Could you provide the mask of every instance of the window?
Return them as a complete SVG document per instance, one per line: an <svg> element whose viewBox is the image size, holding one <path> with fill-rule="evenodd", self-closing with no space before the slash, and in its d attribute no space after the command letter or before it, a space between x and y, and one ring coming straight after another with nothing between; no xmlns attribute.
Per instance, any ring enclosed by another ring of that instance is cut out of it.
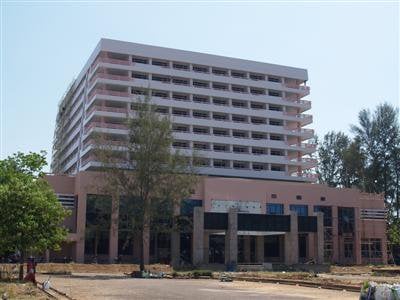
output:
<svg viewBox="0 0 400 300"><path fill-rule="evenodd" d="M143 73L132 72L132 78L143 79L148 79L148 75Z"/></svg>
<svg viewBox="0 0 400 300"><path fill-rule="evenodd" d="M268 81L271 82L280 83L281 82L280 78L271 76L268 76Z"/></svg>
<svg viewBox="0 0 400 300"><path fill-rule="evenodd" d="M354 232L355 220L355 213L354 208L350 207L338 207L338 229L340 236L344 233L350 233Z"/></svg>
<svg viewBox="0 0 400 300"><path fill-rule="evenodd" d="M209 150L209 144L205 143L195 142L193 144L193 148L197 150Z"/></svg>
<svg viewBox="0 0 400 300"><path fill-rule="evenodd" d="M320 197L320 201L326 201L326 197L322 196Z"/></svg>
<svg viewBox="0 0 400 300"><path fill-rule="evenodd" d="M261 80L265 80L265 76L261 74L259 74L251 73L249 77L250 77L250 79L257 81Z"/></svg>
<svg viewBox="0 0 400 300"><path fill-rule="evenodd" d="M225 121L223 120L228 120L228 115L217 113L213 113L213 119L218 120Z"/></svg>
<svg viewBox="0 0 400 300"><path fill-rule="evenodd" d="M231 76L237 78L246 78L246 73L238 71L231 71Z"/></svg>
<svg viewBox="0 0 400 300"><path fill-rule="evenodd" d="M152 61L152 65L158 66L166 68L170 67L169 66L169 65L168 61L165 61L153 59Z"/></svg>
<svg viewBox="0 0 400 300"><path fill-rule="evenodd" d="M203 88L209 88L209 83L204 81L193 80L193 85L194 87Z"/></svg>
<svg viewBox="0 0 400 300"><path fill-rule="evenodd" d="M273 105L270 104L269 106L269 110L274 111L281 111L283 110L282 107L283 106Z"/></svg>
<svg viewBox="0 0 400 300"><path fill-rule="evenodd" d="M306 205L290 205L290 211L294 211L295 212L300 216L308 216L308 206Z"/></svg>
<svg viewBox="0 0 400 300"><path fill-rule="evenodd" d="M138 89L133 89L131 90L132 94L139 95L145 95L148 93L144 90Z"/></svg>
<svg viewBox="0 0 400 300"><path fill-rule="evenodd" d="M319 206L314 206L314 212L321 212L325 215L323 216L324 222L324 226L331 227L332 225L332 207L330 206L325 206L317 205Z"/></svg>
<svg viewBox="0 0 400 300"><path fill-rule="evenodd" d="M135 63L146 64L148 64L148 59L146 58L136 57L132 57L132 61Z"/></svg>
<svg viewBox="0 0 400 300"><path fill-rule="evenodd" d="M188 79L178 78L173 78L172 81L174 84L179 85L187 85L185 86L189 85L189 81Z"/></svg>
<svg viewBox="0 0 400 300"><path fill-rule="evenodd" d="M228 104L228 99L220 98L213 98L213 104L218 105L222 105L227 106Z"/></svg>
<svg viewBox="0 0 400 300"><path fill-rule="evenodd" d="M271 134L270 137L271 140L282 141L283 140L283 136Z"/></svg>
<svg viewBox="0 0 400 300"><path fill-rule="evenodd" d="M192 199L186 199L182 201L180 207L180 211L181 215L187 216L193 214L193 211L195 207L202 207L202 200Z"/></svg>
<svg viewBox="0 0 400 300"><path fill-rule="evenodd" d="M277 171L281 172L284 171L284 166L280 165L271 165L271 171Z"/></svg>
<svg viewBox="0 0 400 300"><path fill-rule="evenodd" d="M345 241L344 246L344 254L345 258L353 258L353 242L351 241Z"/></svg>
<svg viewBox="0 0 400 300"><path fill-rule="evenodd" d="M193 127L193 133L198 134L209 134L209 129L205 127Z"/></svg>
<svg viewBox="0 0 400 300"><path fill-rule="evenodd" d="M269 90L268 93L269 96L280 97L281 97L281 92L273 90Z"/></svg>
<svg viewBox="0 0 400 300"><path fill-rule="evenodd" d="M232 133L233 137L238 138L247 138L247 133L244 131L240 131L234 130Z"/></svg>
<svg viewBox="0 0 400 300"><path fill-rule="evenodd" d="M170 78L166 76L156 75L153 74L152 76L152 80L154 81L158 81L164 83L170 83L171 79Z"/></svg>
<svg viewBox="0 0 400 300"><path fill-rule="evenodd" d="M215 151L222 152L228 152L229 150L229 146L227 145L214 144L213 146L213 150Z"/></svg>
<svg viewBox="0 0 400 300"><path fill-rule="evenodd" d="M246 116L236 115L232 115L232 121L234 122L247 123L247 118Z"/></svg>
<svg viewBox="0 0 400 300"><path fill-rule="evenodd" d="M213 165L214 167L219 168L229 168L229 161L225 160L215 160L214 158Z"/></svg>
<svg viewBox="0 0 400 300"><path fill-rule="evenodd" d="M296 195L296 200L302 200L302 196L300 195Z"/></svg>
<svg viewBox="0 0 400 300"><path fill-rule="evenodd" d="M258 171L268 170L267 169L267 165L264 163L253 163L253 170Z"/></svg>
<svg viewBox="0 0 400 300"><path fill-rule="evenodd" d="M214 89L221 90L228 90L228 86L227 84L219 83L213 83L212 85Z"/></svg>
<svg viewBox="0 0 400 300"><path fill-rule="evenodd" d="M262 155L266 154L266 149L262 148L258 148L254 147L252 149L252 153L256 155Z"/></svg>
<svg viewBox="0 0 400 300"><path fill-rule="evenodd" d="M173 131L178 132L189 132L189 127L187 125L175 124L173 126Z"/></svg>
<svg viewBox="0 0 400 300"><path fill-rule="evenodd" d="M269 125L276 126L283 126L283 122L282 120L278 120L272 119L269 121Z"/></svg>
<svg viewBox="0 0 400 300"><path fill-rule="evenodd" d="M193 117L198 118L206 119L210 117L209 116L208 112L202 111L193 111Z"/></svg>
<svg viewBox="0 0 400 300"><path fill-rule="evenodd" d="M158 91L152 91L152 96L156 97L165 98L169 98L168 92Z"/></svg>
<svg viewBox="0 0 400 300"><path fill-rule="evenodd" d="M172 110L172 114L178 116L189 116L189 112L187 110L183 110L175 108Z"/></svg>
<svg viewBox="0 0 400 300"><path fill-rule="evenodd" d="M254 95L265 95L265 91L264 89L254 88L250 88L250 93Z"/></svg>
<svg viewBox="0 0 400 300"><path fill-rule="evenodd" d="M271 155L276 156L284 156L284 152L282 150L272 149L271 150Z"/></svg>
<svg viewBox="0 0 400 300"><path fill-rule="evenodd" d="M257 102L251 102L251 108L253 109L257 109L257 110L261 109L265 109L265 104Z"/></svg>
<svg viewBox="0 0 400 300"><path fill-rule="evenodd" d="M247 108L247 103L246 101L236 100L232 100L232 105L233 107L242 108Z"/></svg>
<svg viewBox="0 0 400 300"><path fill-rule="evenodd" d="M271 198L274 199L278 198L277 197L277 194L271 194Z"/></svg>
<svg viewBox="0 0 400 300"><path fill-rule="evenodd" d="M167 107L157 107L156 110L157 113L164 114L168 114L169 111Z"/></svg>
<svg viewBox="0 0 400 300"><path fill-rule="evenodd" d="M282 204L277 204L267 203L266 208L266 214L271 215L283 215L284 213L284 205Z"/></svg>
<svg viewBox="0 0 400 300"><path fill-rule="evenodd" d="M229 135L229 131L225 129L219 129L213 128L213 134L219 136L227 136Z"/></svg>
<svg viewBox="0 0 400 300"><path fill-rule="evenodd" d="M223 69L212 68L212 73L219 76L226 76L228 75L228 71Z"/></svg>
<svg viewBox="0 0 400 300"><path fill-rule="evenodd" d="M232 86L231 88L233 92L242 93L247 93L247 89L246 87L233 85Z"/></svg>
<svg viewBox="0 0 400 300"><path fill-rule="evenodd" d="M258 140L265 139L267 138L266 134L258 132L252 132L252 138Z"/></svg>
<svg viewBox="0 0 400 300"><path fill-rule="evenodd" d="M189 66L188 64L180 63L173 63L173 68L179 70L187 71L189 70Z"/></svg>
<svg viewBox="0 0 400 300"><path fill-rule="evenodd" d="M251 123L256 124L266 124L266 119L257 117L251 117Z"/></svg>
<svg viewBox="0 0 400 300"><path fill-rule="evenodd" d="M248 165L249 166L247 162L239 161L234 161L233 164L233 168L238 169L248 169Z"/></svg>
<svg viewBox="0 0 400 300"><path fill-rule="evenodd" d="M173 147L176 148L189 148L189 143L184 141L176 141L174 142L173 143Z"/></svg>
<svg viewBox="0 0 400 300"><path fill-rule="evenodd" d="M233 152L236 153L248 153L248 151L247 147L239 146L233 146Z"/></svg>
<svg viewBox="0 0 400 300"><path fill-rule="evenodd" d="M206 96L197 95L193 95L193 101L197 103L208 103L210 102L208 97Z"/></svg>
<svg viewBox="0 0 400 300"><path fill-rule="evenodd" d="M361 242L361 253L363 258L382 258L382 256L381 239L362 239Z"/></svg>
<svg viewBox="0 0 400 300"><path fill-rule="evenodd" d="M189 96L185 94L174 93L173 92L172 97L174 100L183 101L187 101L189 100Z"/></svg>
<svg viewBox="0 0 400 300"><path fill-rule="evenodd" d="M205 66L193 65L193 70L194 72L205 73L209 73L209 68Z"/></svg>

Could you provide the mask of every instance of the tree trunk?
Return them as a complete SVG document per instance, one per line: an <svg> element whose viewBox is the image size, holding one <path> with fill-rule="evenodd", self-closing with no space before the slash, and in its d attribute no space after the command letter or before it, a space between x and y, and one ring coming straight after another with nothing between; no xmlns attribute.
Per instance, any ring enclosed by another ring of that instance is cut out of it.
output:
<svg viewBox="0 0 400 300"><path fill-rule="evenodd" d="M19 274L19 280L22 281L24 277L24 253L22 250L20 256Z"/></svg>
<svg viewBox="0 0 400 300"><path fill-rule="evenodd" d="M140 271L144 271L145 270L144 261L144 248L143 250L144 244L143 240L144 236L144 229L143 227L140 231L140 239L139 237L140 245L140 250L139 248L140 254Z"/></svg>

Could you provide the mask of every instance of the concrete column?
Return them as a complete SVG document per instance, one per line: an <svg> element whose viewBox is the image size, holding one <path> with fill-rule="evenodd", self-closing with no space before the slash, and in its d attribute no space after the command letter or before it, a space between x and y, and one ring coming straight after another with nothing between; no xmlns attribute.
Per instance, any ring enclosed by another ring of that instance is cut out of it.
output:
<svg viewBox="0 0 400 300"><path fill-rule="evenodd" d="M316 237L316 233L314 233L310 232L309 234L308 232L308 248L307 259L309 260L314 259L315 261L316 255L315 249L316 247L316 242L315 244Z"/></svg>
<svg viewBox="0 0 400 300"><path fill-rule="evenodd" d="M115 258L118 257L118 229L119 223L118 225L119 213L119 203L118 198L119 197L115 196L112 199L112 209L110 226L109 237L109 263L113 263Z"/></svg>
<svg viewBox="0 0 400 300"><path fill-rule="evenodd" d="M338 225L338 211L337 207L332 207L332 248L333 246L332 261L334 263L339 263L339 244Z"/></svg>
<svg viewBox="0 0 400 300"><path fill-rule="evenodd" d="M299 262L298 235L298 224L297 213L292 211L290 213L290 232L285 233L285 251L285 264L289 265L296 264Z"/></svg>
<svg viewBox="0 0 400 300"><path fill-rule="evenodd" d="M175 268L179 267L180 261L180 233L177 231L173 231L171 234L171 264L173 268Z"/></svg>
<svg viewBox="0 0 400 300"><path fill-rule="evenodd" d="M264 261L264 236L256 236L256 261L259 263L263 263Z"/></svg>
<svg viewBox="0 0 400 300"><path fill-rule="evenodd" d="M193 250L192 261L193 265L197 266L202 264L203 263L204 253L204 208L202 207L196 207L194 208L193 217L193 235L192 239L193 245Z"/></svg>
<svg viewBox="0 0 400 300"><path fill-rule="evenodd" d="M354 222L355 226L354 235L354 250L355 262L356 264L360 264L362 263L361 250L361 239L360 216L360 209L358 208L354 208L355 212L355 220Z"/></svg>
<svg viewBox="0 0 400 300"><path fill-rule="evenodd" d="M251 237L249 235L245 235L244 238L244 262L247 263L251 262Z"/></svg>
<svg viewBox="0 0 400 300"><path fill-rule="evenodd" d="M231 208L230 210L229 208L228 219L228 228L226 233L225 246L225 263L228 264L228 263L237 264L238 244L238 238L237 234L238 224L238 212L236 208Z"/></svg>
<svg viewBox="0 0 400 300"><path fill-rule="evenodd" d="M86 194L83 190L85 190L82 188L82 192L78 193L77 208L77 224L76 231L77 229L76 254L76 258L75 258L77 263L84 263L85 251L85 242L86 220L86 209L87 199Z"/></svg>
<svg viewBox="0 0 400 300"><path fill-rule="evenodd" d="M204 264L208 264L209 262L209 232L204 232L204 255L203 260Z"/></svg>
<svg viewBox="0 0 400 300"><path fill-rule="evenodd" d="M324 233L323 218L323 214L322 212L318 212L314 214L317 216L317 224L316 243L316 262L321 265L324 261Z"/></svg>

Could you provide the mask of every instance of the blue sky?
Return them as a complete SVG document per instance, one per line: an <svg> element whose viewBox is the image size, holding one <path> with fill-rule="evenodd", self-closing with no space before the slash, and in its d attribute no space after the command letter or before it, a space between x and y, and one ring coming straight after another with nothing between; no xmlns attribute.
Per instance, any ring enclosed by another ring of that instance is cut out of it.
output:
<svg viewBox="0 0 400 300"><path fill-rule="evenodd" d="M32 2L4 2L1 15L2 33L1 143L1 159L17 151L48 151L49 162L58 102L70 82L80 71L99 39L103 37L248 59L299 67L308 69L311 94L306 98L312 101L313 127L320 136L330 130L341 130L349 133L349 125L357 122L357 113L364 108L373 109L377 104L386 101L399 106L399 4L393 3L288 3L214 3L208 2L200 4L186 3L110 3L76 3L66 2L57 4Z"/></svg>

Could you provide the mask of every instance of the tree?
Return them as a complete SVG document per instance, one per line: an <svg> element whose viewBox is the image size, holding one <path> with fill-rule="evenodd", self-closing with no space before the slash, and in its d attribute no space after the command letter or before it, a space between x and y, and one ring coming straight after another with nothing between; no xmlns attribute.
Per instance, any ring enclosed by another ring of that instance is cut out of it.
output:
<svg viewBox="0 0 400 300"><path fill-rule="evenodd" d="M173 140L170 120L166 117L161 117L156 111L156 107L150 103L149 98L137 99L134 105L135 113L133 117L128 116L126 122L129 132L126 138L118 141L118 148L110 136L96 135L97 150L94 152L98 160L102 162L103 177L105 182L103 190L105 194L112 195L114 208L119 204L115 203L123 198L128 202L130 220L129 225L134 235L138 235L140 243L140 270L144 270L144 261L143 244L145 232L160 226L172 229L175 223L174 213L182 200L188 197L192 194L196 179L194 168L190 162L193 158L184 156L178 151L171 151Z"/></svg>
<svg viewBox="0 0 400 300"><path fill-rule="evenodd" d="M334 187L342 185L342 178L344 174L344 166L343 162L344 160L345 152L349 146L350 140L344 133L331 131L324 135L322 142L318 149L319 164L317 172L318 173L320 182L328 185L329 186Z"/></svg>
<svg viewBox="0 0 400 300"><path fill-rule="evenodd" d="M42 177L42 169L46 164L44 150L40 153L34 153L24 154L20 152L0 161L0 205L1 209L0 224L0 253L20 252L20 271L19 278L23 279L23 263L27 254L31 252L42 252L47 249L58 249L61 242L66 238L67 230L61 227L61 223L68 214L63 208L50 186Z"/></svg>

